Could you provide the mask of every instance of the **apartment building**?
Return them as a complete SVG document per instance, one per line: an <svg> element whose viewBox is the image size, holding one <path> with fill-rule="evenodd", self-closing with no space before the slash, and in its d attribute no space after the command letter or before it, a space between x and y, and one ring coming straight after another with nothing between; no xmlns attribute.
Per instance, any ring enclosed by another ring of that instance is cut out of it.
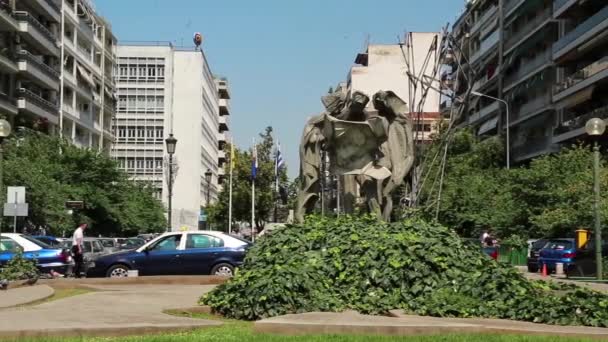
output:
<svg viewBox="0 0 608 342"><path fill-rule="evenodd" d="M117 52L118 64L116 77L118 101L115 123L116 141L112 153L118 162L134 179L149 182L155 185L158 198L167 204L168 196L167 184L169 169L165 140L171 133L178 140L174 157L174 178L172 208L173 230L184 228L198 229L201 208L207 206L207 190L210 202L216 199L224 177L223 165L226 160L225 143L228 129L229 101L230 97L228 81L224 78L214 78L204 53L201 49L175 47L169 43L134 43L119 44ZM208 169L214 174L209 188L204 175Z"/></svg>
<svg viewBox="0 0 608 342"><path fill-rule="evenodd" d="M434 78L433 70L438 62L438 49L432 49L433 44L438 47L440 38L439 33L417 32L412 32L406 35L406 40L403 45L395 44L391 45L369 44L366 51L357 55L354 66L348 71L346 88L349 95L355 91L363 92L371 99L375 93L381 90L392 90L403 100L408 103L412 117L415 122L414 132L417 142L426 143L431 141L432 134L436 132L437 123L441 118L439 111L439 93L433 90L429 91L421 109L418 104L422 97L422 88L419 84L414 93L413 87L409 79L408 72L415 77L421 75ZM428 63L424 63L431 49ZM437 89L438 82L433 81L433 86ZM373 108L372 100L367 106Z"/></svg>
<svg viewBox="0 0 608 342"><path fill-rule="evenodd" d="M107 22L97 14L89 2L84 0L21 0L1 2L0 7L0 112L17 127L25 127L49 133L60 133L78 146L109 151L112 141L111 120L114 110L112 71L114 60L114 45L115 39Z"/></svg>
<svg viewBox="0 0 608 342"><path fill-rule="evenodd" d="M600 96L607 75L602 74L608 67L607 59L608 35L608 5L602 1L548 0L476 0L468 3L463 13L454 24L452 32L452 49L445 60L450 66L448 77L451 81L452 99L443 98L442 106L443 112L459 113L455 122L461 126L473 127L480 136L502 134L509 128L511 157L514 162L522 162L540 155L557 151L560 147L585 137L583 128L587 118L596 117L608 118L604 101ZM504 104L489 97L493 97L507 101L509 108L509 118ZM475 92L490 96L476 96Z"/></svg>

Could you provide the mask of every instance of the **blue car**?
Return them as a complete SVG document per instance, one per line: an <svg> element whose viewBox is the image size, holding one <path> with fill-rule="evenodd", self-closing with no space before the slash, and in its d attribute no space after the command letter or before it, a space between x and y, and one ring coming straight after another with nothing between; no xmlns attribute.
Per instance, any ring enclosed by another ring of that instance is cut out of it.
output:
<svg viewBox="0 0 608 342"><path fill-rule="evenodd" d="M561 238L557 239L550 239L540 251L539 253L538 262L539 269L542 270L543 266L546 265L548 273L554 272L556 268L556 263L562 263L565 271L567 270L570 264L573 263L576 256L576 246L575 239L565 238Z"/></svg>
<svg viewBox="0 0 608 342"><path fill-rule="evenodd" d="M145 276L152 275L200 275L209 274L225 276L232 276L236 267L240 266L243 262L246 251L250 246L249 242L221 232L209 231L169 232L148 242L137 249L101 256L89 265L87 272L87 277L127 277L130 270L137 270L139 275Z"/></svg>
<svg viewBox="0 0 608 342"><path fill-rule="evenodd" d="M44 243L49 246L50 246L54 248L64 248L65 245L64 241L66 240L61 240L55 237L51 236L30 236L33 238Z"/></svg>
<svg viewBox="0 0 608 342"><path fill-rule="evenodd" d="M53 271L61 273L65 273L69 271L71 267L71 255L67 249L59 248L54 248L43 243L26 235L18 234L6 234L2 233L0 239L0 268L10 261L16 253L21 249L24 259L35 260L37 267L41 273L49 273Z"/></svg>

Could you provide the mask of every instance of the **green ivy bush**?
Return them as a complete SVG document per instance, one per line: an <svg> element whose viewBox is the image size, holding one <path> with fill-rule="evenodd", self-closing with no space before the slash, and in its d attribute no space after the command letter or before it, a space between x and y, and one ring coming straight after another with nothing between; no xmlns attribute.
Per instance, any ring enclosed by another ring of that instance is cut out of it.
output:
<svg viewBox="0 0 608 342"><path fill-rule="evenodd" d="M608 295L574 286L559 285L528 281L514 267L498 263L483 254L479 246L472 246L463 242L454 232L442 226L418 220L407 220L391 224L380 222L370 217L343 217L338 219L310 218L305 224L289 225L260 239L248 253L244 265L232 279L201 298L201 303L208 305L217 313L232 318L251 320L291 313L353 309L366 314L382 314L394 309L402 309L408 313L446 317L477 317L500 318L564 325L608 326Z"/></svg>
<svg viewBox="0 0 608 342"><path fill-rule="evenodd" d="M0 269L0 280L6 279L8 281L25 280L39 277L38 276L38 270L34 261L30 260L24 258L21 251L17 251L13 257L7 262L5 266Z"/></svg>

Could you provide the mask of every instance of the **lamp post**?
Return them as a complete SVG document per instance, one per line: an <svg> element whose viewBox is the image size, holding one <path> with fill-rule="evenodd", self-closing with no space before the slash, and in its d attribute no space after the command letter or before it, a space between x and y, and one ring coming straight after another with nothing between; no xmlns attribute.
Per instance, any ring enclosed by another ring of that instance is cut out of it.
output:
<svg viewBox="0 0 608 342"><path fill-rule="evenodd" d="M208 170L204 173L207 184L206 204L206 210L209 206L210 200L210 186L212 178L212 173L210 169L206 169ZM205 222L206 228L211 229L209 222L209 216L207 210L206 211L207 221Z"/></svg>
<svg viewBox="0 0 608 342"><path fill-rule="evenodd" d="M588 120L585 126L586 133L593 138L594 142L593 148L594 168L593 178L594 182L593 193L594 191L594 214L595 246L596 270L597 280L603 280L602 255L602 249L601 226L599 210L600 196L600 150L598 142L598 138L605 132L606 124L602 119L597 118L593 118Z"/></svg>
<svg viewBox="0 0 608 342"><path fill-rule="evenodd" d="M173 155L175 152L177 140L171 133L168 138L165 140L167 152L169 156L169 168L168 191L168 225L167 232L172 228L172 206L173 184Z"/></svg>
<svg viewBox="0 0 608 342"><path fill-rule="evenodd" d="M509 107L508 103L504 100L491 96L481 93L475 91L471 91L471 94L476 96L489 98L502 103L505 105L506 111L506 168L510 170L510 118Z"/></svg>
<svg viewBox="0 0 608 342"><path fill-rule="evenodd" d="M4 119L0 119L0 205L4 206L4 196L5 192L4 190L3 169L3 140L9 136L11 132L11 126L8 121ZM0 234L1 232L1 219L0 221Z"/></svg>

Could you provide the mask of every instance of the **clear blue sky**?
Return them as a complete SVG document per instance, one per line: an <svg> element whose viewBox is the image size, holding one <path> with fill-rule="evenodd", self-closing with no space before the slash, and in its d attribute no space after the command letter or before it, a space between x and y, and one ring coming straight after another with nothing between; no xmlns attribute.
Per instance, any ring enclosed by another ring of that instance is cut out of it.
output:
<svg viewBox="0 0 608 342"><path fill-rule="evenodd" d="M203 46L213 72L227 77L230 81L231 97L230 133L240 148L249 148L253 137L271 125L281 143L284 157L288 165L290 178L298 174L298 146L302 128L307 118L323 110L320 97L330 87L345 79L357 53L361 51L368 35L371 43L397 43L406 31L438 31L449 22L453 22L464 6L464 0L288 0L214 0L94 0L98 11L109 19L119 40L170 41L191 46L193 32L201 32L204 37Z"/></svg>

